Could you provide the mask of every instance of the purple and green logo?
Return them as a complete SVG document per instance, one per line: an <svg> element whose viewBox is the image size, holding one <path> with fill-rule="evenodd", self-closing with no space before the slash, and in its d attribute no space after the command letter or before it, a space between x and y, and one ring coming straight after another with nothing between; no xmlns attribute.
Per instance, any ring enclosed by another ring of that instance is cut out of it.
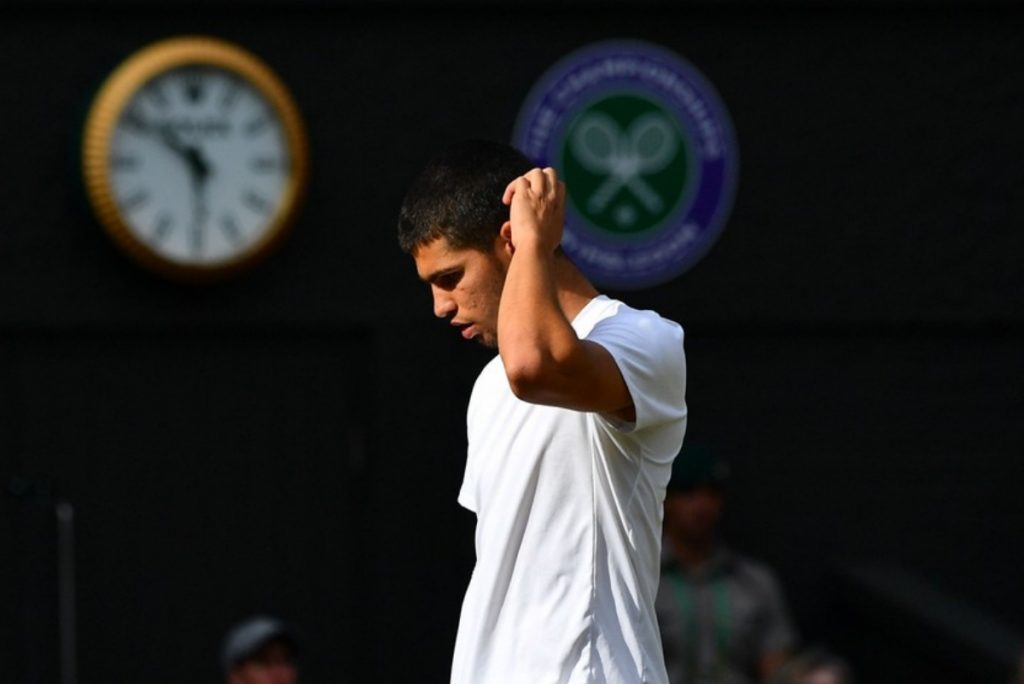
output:
<svg viewBox="0 0 1024 684"><path fill-rule="evenodd" d="M692 65L668 50L647 43L631 41L611 41L590 45L567 56L546 72L531 91L520 112L512 143L540 166L554 166L568 187L565 234L561 245L577 265L596 283L615 288L638 289L665 282L683 273L708 251L722 230L730 212L738 173L738 154L730 118L715 90Z"/></svg>

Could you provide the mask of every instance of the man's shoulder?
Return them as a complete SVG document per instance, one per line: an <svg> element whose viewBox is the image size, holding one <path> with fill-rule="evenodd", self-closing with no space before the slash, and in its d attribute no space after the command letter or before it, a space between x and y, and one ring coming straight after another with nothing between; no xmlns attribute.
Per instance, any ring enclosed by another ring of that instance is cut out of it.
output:
<svg viewBox="0 0 1024 684"><path fill-rule="evenodd" d="M665 317L653 310L635 308L620 300L611 298L600 294L594 301L590 318L587 336L609 328L621 328L634 331L643 335L660 334L675 334L682 335L682 326L678 323Z"/></svg>
<svg viewBox="0 0 1024 684"><path fill-rule="evenodd" d="M761 592L774 592L778 590L779 583L776 574L769 565L761 561L742 554L734 554L732 560L732 571L736 580Z"/></svg>

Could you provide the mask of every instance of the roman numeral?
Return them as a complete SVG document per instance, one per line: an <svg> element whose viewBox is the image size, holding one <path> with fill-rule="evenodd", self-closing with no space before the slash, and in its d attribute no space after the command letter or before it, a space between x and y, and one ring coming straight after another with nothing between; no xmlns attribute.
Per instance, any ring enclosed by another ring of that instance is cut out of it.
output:
<svg viewBox="0 0 1024 684"><path fill-rule="evenodd" d="M263 197L253 190L247 190L242 197L244 204L258 213L265 214L269 213L272 207L270 201Z"/></svg>
<svg viewBox="0 0 1024 684"><path fill-rule="evenodd" d="M138 170L141 164L140 158L134 156L113 154L109 160L109 165L111 170L117 172L129 172Z"/></svg>
<svg viewBox="0 0 1024 684"><path fill-rule="evenodd" d="M173 217L169 214L165 212L160 214L157 219L153 229L153 238L156 243L161 243L167 236L170 233L173 226Z"/></svg>
<svg viewBox="0 0 1024 684"><path fill-rule="evenodd" d="M136 108L132 108L125 111L122 116L122 124L128 128L132 129L138 132L146 133L149 129L149 125Z"/></svg>
<svg viewBox="0 0 1024 684"><path fill-rule="evenodd" d="M281 169L283 165L279 158L271 157L259 157L252 159L249 163L250 169L254 172L260 174L272 173Z"/></svg>
<svg viewBox="0 0 1024 684"><path fill-rule="evenodd" d="M220 226L228 239L233 245L239 245L242 240L242 235L234 216L227 214L222 217L220 224Z"/></svg>
<svg viewBox="0 0 1024 684"><path fill-rule="evenodd" d="M192 228L190 232L190 243L193 255L198 258L202 255L204 240L204 232L201 223L196 223Z"/></svg>
<svg viewBox="0 0 1024 684"><path fill-rule="evenodd" d="M130 213L144 206L150 200L150 195L148 191L144 190L139 190L126 198L121 204L122 211L126 213Z"/></svg>
<svg viewBox="0 0 1024 684"><path fill-rule="evenodd" d="M184 93L187 99L193 104L199 104L206 94L206 84L204 80L202 72L198 70L186 70L182 75L182 80L184 88Z"/></svg>
<svg viewBox="0 0 1024 684"><path fill-rule="evenodd" d="M243 129L246 136L248 137L252 137L258 134L267 127L269 120L265 113L260 115L248 122Z"/></svg>
<svg viewBox="0 0 1024 684"><path fill-rule="evenodd" d="M237 101L241 91L241 85L237 79L233 78L229 80L220 100L220 107L222 111L226 112L230 110Z"/></svg>
<svg viewBox="0 0 1024 684"><path fill-rule="evenodd" d="M162 109L166 108L171 103L163 91L160 83L155 82L147 86L144 92L152 102Z"/></svg>

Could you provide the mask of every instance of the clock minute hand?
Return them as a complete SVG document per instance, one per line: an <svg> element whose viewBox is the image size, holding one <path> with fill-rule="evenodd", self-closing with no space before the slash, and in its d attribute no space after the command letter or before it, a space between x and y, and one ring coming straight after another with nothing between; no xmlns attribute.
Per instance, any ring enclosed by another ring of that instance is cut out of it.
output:
<svg viewBox="0 0 1024 684"><path fill-rule="evenodd" d="M200 147L183 143L170 125L166 124L159 127L160 139L168 148L181 157L189 171L191 179L193 202L193 220L190 234L191 249L196 258L203 253L204 235L204 228L210 212L206 204L205 191L206 181L212 172L212 168L202 151Z"/></svg>
<svg viewBox="0 0 1024 684"><path fill-rule="evenodd" d="M176 153L184 157L186 156L186 147L178 137L169 124L164 124L157 127L161 141L169 148Z"/></svg>
<svg viewBox="0 0 1024 684"><path fill-rule="evenodd" d="M207 180L212 170L201 149L197 146L183 146L181 153L190 170L193 201L193 221L191 229L191 246L194 256L198 259L203 251L205 228L209 215L206 198Z"/></svg>
<svg viewBox="0 0 1024 684"><path fill-rule="evenodd" d="M160 137L166 146L180 156L185 162L195 182L202 184L210 174L212 170L199 148L195 146L184 144L170 126L166 124L159 128Z"/></svg>

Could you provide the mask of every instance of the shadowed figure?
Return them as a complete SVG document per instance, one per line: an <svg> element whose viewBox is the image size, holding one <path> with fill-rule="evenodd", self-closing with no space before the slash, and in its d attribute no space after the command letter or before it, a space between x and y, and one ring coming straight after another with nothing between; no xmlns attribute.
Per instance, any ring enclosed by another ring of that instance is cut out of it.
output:
<svg viewBox="0 0 1024 684"><path fill-rule="evenodd" d="M298 684L299 678L297 661L298 643L294 630L288 625L272 617L258 616L246 620L232 627L225 637L222 648L221 663L225 684Z"/></svg>
<svg viewBox="0 0 1024 684"><path fill-rule="evenodd" d="M677 456L666 496L662 576L656 603L670 683L675 684L744 684L767 680L785 660L797 641L777 580L768 568L729 549L718 536L724 501L724 489L728 476L728 467L704 447L687 445Z"/></svg>

